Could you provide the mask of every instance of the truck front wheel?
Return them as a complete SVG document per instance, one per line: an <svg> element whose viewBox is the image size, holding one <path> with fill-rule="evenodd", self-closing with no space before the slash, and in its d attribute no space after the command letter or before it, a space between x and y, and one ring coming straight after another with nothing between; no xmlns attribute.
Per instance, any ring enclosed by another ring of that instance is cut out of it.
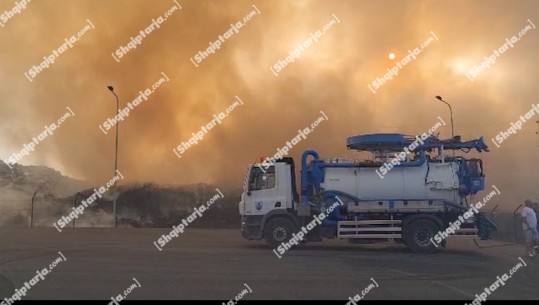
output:
<svg viewBox="0 0 539 305"><path fill-rule="evenodd" d="M437 251L437 247L430 240L436 235L439 230L439 228L437 224L430 220L424 219L418 219L409 224L408 223L408 228L405 228L404 237L404 244L413 251L417 253L433 253Z"/></svg>
<svg viewBox="0 0 539 305"><path fill-rule="evenodd" d="M281 217L274 218L269 220L265 226L264 233L264 237L266 242L270 247L275 248L279 246L282 242L290 240L292 236L294 228L294 224L289 219Z"/></svg>

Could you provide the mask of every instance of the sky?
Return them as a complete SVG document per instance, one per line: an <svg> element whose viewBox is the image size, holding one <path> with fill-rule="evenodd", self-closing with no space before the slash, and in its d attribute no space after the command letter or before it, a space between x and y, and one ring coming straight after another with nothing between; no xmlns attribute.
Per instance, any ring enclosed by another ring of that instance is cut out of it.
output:
<svg viewBox="0 0 539 305"><path fill-rule="evenodd" d="M327 118L288 152L297 160L305 149L315 149L324 157L353 157L354 153L346 150L346 137L359 134L387 132L418 134L426 132L441 119L447 124L436 131L443 139L451 136L449 108L434 97L438 95L452 105L455 133L465 140L483 137L491 152L471 155L484 159L487 189L494 185L502 192L496 203L509 210L527 198L539 200L537 189L539 143L537 114L523 123L521 129L499 143L491 140L539 103L539 28L539 1L398 1L306 1L246 1L128 0L122 1L86 0L70 1L66 0L28 1L0 1L0 158L6 160L43 133L33 151L19 159L19 163L50 166L67 175L102 185L114 175L115 126L103 124L116 114L116 99L106 87L112 85L123 109L131 101L130 113L120 121L118 166L127 183L188 184L202 182L241 187L248 164L273 154L323 114ZM179 153L178 145L188 140L236 101L242 101L227 116L205 133L197 143ZM134 107L133 101L161 78L165 79L157 89ZM45 130L67 112L68 118L51 133ZM509 46L512 35L518 39ZM76 42L65 42L75 35Z"/></svg>

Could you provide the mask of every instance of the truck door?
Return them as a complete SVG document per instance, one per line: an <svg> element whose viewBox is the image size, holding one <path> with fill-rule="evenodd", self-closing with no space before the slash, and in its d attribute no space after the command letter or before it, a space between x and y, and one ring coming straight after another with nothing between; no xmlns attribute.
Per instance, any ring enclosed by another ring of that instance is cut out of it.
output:
<svg viewBox="0 0 539 305"><path fill-rule="evenodd" d="M279 182L277 179L275 172L275 166L270 167L264 171L255 165L251 170L248 183L247 192L245 198L245 215L264 215L276 208L276 203L281 201L281 208L286 208L286 203L280 195L278 189Z"/></svg>

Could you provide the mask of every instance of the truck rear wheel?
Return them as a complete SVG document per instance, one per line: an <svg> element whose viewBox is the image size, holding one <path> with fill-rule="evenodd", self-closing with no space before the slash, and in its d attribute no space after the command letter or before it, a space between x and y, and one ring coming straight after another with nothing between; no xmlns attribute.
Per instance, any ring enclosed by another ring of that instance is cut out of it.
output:
<svg viewBox="0 0 539 305"><path fill-rule="evenodd" d="M283 217L274 218L269 220L265 226L264 233L264 237L266 242L270 247L275 248L279 246L283 242L290 240L292 236L294 228L294 224L288 219Z"/></svg>
<svg viewBox="0 0 539 305"><path fill-rule="evenodd" d="M437 247L430 241L437 234L440 229L436 223L430 220L424 219L418 219L409 224L404 233L404 244L413 251L417 253L433 253L437 251Z"/></svg>

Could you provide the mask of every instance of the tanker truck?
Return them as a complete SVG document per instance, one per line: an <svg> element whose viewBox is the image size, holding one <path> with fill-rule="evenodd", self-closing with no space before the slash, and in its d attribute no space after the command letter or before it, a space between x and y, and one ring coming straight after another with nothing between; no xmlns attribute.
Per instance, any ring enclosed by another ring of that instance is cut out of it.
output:
<svg viewBox="0 0 539 305"><path fill-rule="evenodd" d="M358 135L347 138L347 148L371 156L366 159L324 159L314 150L304 150L301 160L301 169L298 174L301 185L297 188L295 163L293 158L268 159L249 165L239 205L241 220L241 235L248 240L263 240L274 249L301 234L301 242L317 242L327 239L341 239L356 243L398 242L417 253L433 253L446 245L446 238L439 240L439 234L459 220L463 220L447 238L488 239L497 227L481 210L463 219L462 215L470 210L472 196L485 189L485 180L482 159L461 157L474 149L480 153L489 151L482 138L462 142L459 136L443 140L433 135L425 137L384 133ZM435 236L439 243L433 242Z"/></svg>

